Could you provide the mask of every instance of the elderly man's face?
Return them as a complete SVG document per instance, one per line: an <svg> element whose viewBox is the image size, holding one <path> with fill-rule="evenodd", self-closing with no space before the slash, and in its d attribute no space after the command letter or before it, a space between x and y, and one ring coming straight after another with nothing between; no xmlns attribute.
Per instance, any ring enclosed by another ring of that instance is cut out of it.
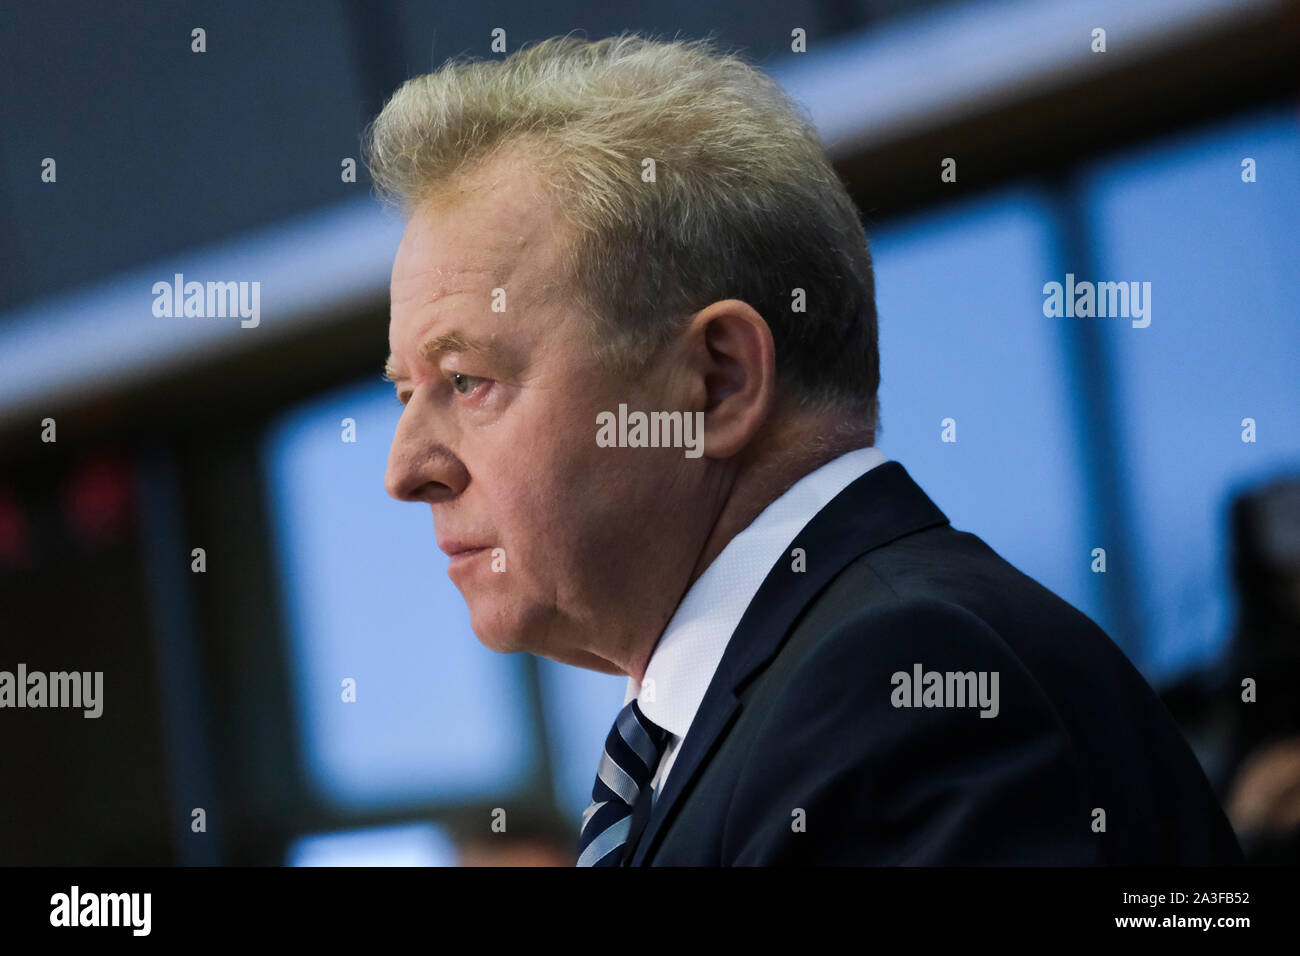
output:
<svg viewBox="0 0 1300 956"><path fill-rule="evenodd" d="M412 217L394 263L391 285L390 374L405 408L393 438L385 482L391 496L430 505L439 547L451 555L448 573L467 601L475 634L489 647L502 651L525 650L580 666L617 673L620 651L648 628L662 629L687 583L692 561L708 531L701 493L707 459L687 459L681 449L598 447L596 415L619 407L672 410L697 397L688 381L661 367L633 383L620 383L590 359L564 294L543 302L544 285L555 273L555 256L563 240L527 166L504 160L482 170L473 181L487 185L454 205L427 204Z"/></svg>

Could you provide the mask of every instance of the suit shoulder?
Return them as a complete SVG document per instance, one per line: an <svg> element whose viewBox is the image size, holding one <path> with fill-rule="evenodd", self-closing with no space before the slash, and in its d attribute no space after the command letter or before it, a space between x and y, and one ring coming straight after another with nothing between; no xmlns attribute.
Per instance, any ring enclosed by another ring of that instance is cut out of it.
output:
<svg viewBox="0 0 1300 956"><path fill-rule="evenodd" d="M940 599L891 596L856 609L827 629L806 620L802 626L816 637L776 661L750 704L745 766L737 782L723 844L725 857L744 864L783 862L852 863L908 863L1095 862L1095 849L1087 839L1086 789L1071 742L1049 700L996 632L970 610ZM825 838L789 837L791 812L816 820Z"/></svg>
<svg viewBox="0 0 1300 956"><path fill-rule="evenodd" d="M891 596L884 600L870 600L831 621L806 618L796 629L788 645L764 675L753 699L771 713L809 717L817 710L826 718L867 725L879 725L885 713L894 721L894 712L921 700L924 683L937 688L941 699L926 702L931 718L904 718L904 722L919 730L932 719L941 722L952 718L941 713L953 703L960 708L976 708L982 692L986 717L1003 713L1003 722L1025 720L1064 735L1066 730L1049 695L1007 642L993 627L970 609L939 598ZM899 687L909 688L906 701L900 700Z"/></svg>
<svg viewBox="0 0 1300 956"><path fill-rule="evenodd" d="M867 560L848 568L806 614L790 643L802 666L837 668L870 665L873 660L892 658L901 651L914 656L930 651L948 656L965 656L987 660L1008 660L1015 656L999 631L973 608L939 593L908 592L895 586Z"/></svg>

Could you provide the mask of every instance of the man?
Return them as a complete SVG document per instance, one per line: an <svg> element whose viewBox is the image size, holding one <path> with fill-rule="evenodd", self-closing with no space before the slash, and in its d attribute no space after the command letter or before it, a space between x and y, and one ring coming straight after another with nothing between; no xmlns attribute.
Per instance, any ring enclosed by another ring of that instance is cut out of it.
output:
<svg viewBox="0 0 1300 956"><path fill-rule="evenodd" d="M392 270L389 377L405 407L393 439L385 484L396 499L425 503L483 644L629 677L629 698L610 731L578 845L579 865L1205 863L1238 859L1234 838L1197 764L1149 687L1093 622L950 524L904 470L874 448L879 374L872 265L857 213L808 123L768 77L703 43L661 43L629 35L599 42L553 39L496 63L455 63L404 84L372 125L366 149L376 184L405 207L410 219Z"/></svg>

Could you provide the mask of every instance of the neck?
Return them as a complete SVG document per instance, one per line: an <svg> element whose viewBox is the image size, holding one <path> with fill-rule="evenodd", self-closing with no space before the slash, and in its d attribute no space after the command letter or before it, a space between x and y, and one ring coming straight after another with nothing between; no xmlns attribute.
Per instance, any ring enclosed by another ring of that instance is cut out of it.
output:
<svg viewBox="0 0 1300 956"><path fill-rule="evenodd" d="M807 424L792 422L787 426L770 433L764 443L770 449L784 449L780 454L764 454L760 448L755 460L739 470L725 502L704 544L688 582L688 587L695 582L735 536L751 524L760 513L804 476L848 451L871 444L869 438L860 437L856 440L830 441L817 437L807 440Z"/></svg>
<svg viewBox="0 0 1300 956"><path fill-rule="evenodd" d="M837 421L821 416L791 414L784 417L780 424L775 423L748 448L738 461L731 463L732 472L720 507L683 590L682 597L718 556L732 539L752 523L762 511L804 476L849 451L872 445L872 436L860 430L844 430ZM654 636L627 669L627 673L638 681L642 680L651 655L663 633Z"/></svg>

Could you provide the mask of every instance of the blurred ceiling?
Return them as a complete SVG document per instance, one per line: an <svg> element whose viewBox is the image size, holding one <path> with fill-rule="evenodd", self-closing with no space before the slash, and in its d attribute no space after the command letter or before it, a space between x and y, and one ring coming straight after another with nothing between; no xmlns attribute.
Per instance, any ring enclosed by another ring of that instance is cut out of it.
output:
<svg viewBox="0 0 1300 956"><path fill-rule="evenodd" d="M326 0L267 3L106 4L93 0L5 3L0 11L0 263L0 310L300 213L370 188L362 168L354 185L340 182L341 159L359 156L359 131L403 79L429 71L456 53L488 56L491 30L504 27L511 51L526 42L579 29L592 39L629 28L669 36L714 36L766 65L788 51L791 28L803 27L811 43L940 3L899 0L665 0L643 5L580 0L450 3ZM191 53L191 30L206 30L206 53ZM42 160L56 160L57 184L41 182Z"/></svg>
<svg viewBox="0 0 1300 956"><path fill-rule="evenodd" d="M88 0L0 4L0 415L0 458L38 458L50 448L30 440L35 423L52 414L81 436L170 426L192 430L199 419L265 411L381 366L390 253L400 235L370 198L364 167L353 184L340 181L340 162L359 155L359 133L401 82L461 54L491 58L491 31L505 28L508 48L573 30L592 39L630 29L662 38L710 36L771 72L808 108L869 229L891 218L1015 181L1065 183L1081 162L1270 102L1294 103L1300 84L1300 0L863 0L665 0L650 7L579 0L487 2L470 7L399 1L299 0L270 4L132 5L109 11ZM224 323L157 323L149 310L153 282L176 271L260 277L268 320L255 336ZM961 156L960 183L939 180L940 157ZM1093 56L1088 36L1100 23L1110 28L1106 56ZM809 56L788 53L794 28L807 31ZM57 160L57 185L40 181L45 156ZM191 53L191 30L205 29L207 52Z"/></svg>

